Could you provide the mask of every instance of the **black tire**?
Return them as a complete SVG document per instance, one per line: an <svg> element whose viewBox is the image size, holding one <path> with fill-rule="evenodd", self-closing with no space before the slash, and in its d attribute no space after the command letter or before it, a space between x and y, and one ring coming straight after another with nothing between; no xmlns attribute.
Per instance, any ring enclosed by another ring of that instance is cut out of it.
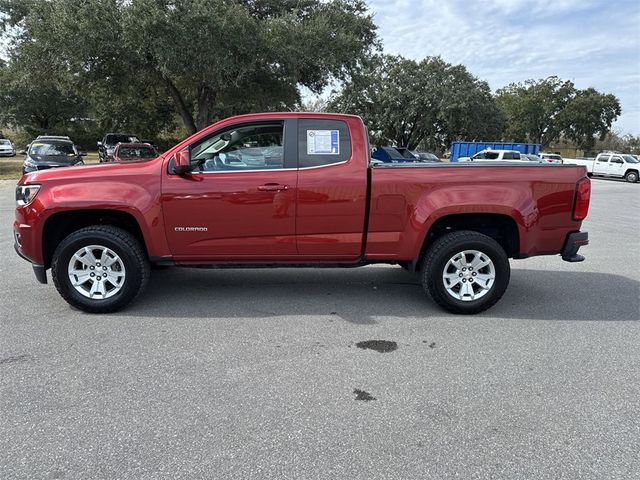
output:
<svg viewBox="0 0 640 480"><path fill-rule="evenodd" d="M634 171L628 171L625 176L625 180L630 183L636 183L638 180L638 172Z"/></svg>
<svg viewBox="0 0 640 480"><path fill-rule="evenodd" d="M52 261L52 275L54 283L59 293L69 304L86 312L93 313L108 313L120 310L134 300L144 289L149 279L150 267L145 251L136 238L125 230L112 226L90 226L74 232L68 236L59 244L54 253ZM97 245L106 247L116 253L123 262L126 272L124 282L120 290L111 297L102 299L90 299L80 294L72 284L68 274L68 267L72 256L81 248L90 245Z"/></svg>
<svg viewBox="0 0 640 480"><path fill-rule="evenodd" d="M436 240L426 253L422 266L421 278L424 290L428 293L435 302L449 312L459 314L473 314L485 311L497 303L504 293L508 285L510 277L510 269L509 260L503 248L492 238L477 232L469 231L458 231L447 234ZM475 300L462 300L454 297L448 292L443 279L443 274L448 262L457 254L466 250L476 250L488 257L493 263L495 271L495 279L485 295Z"/></svg>

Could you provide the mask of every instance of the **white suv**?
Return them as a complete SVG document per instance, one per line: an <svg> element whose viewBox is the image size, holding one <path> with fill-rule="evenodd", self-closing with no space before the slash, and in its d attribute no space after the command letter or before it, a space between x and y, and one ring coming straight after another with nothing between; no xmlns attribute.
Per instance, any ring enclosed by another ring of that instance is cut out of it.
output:
<svg viewBox="0 0 640 480"><path fill-rule="evenodd" d="M10 140L6 139L0 139L0 156L10 156L12 157L16 155L15 149Z"/></svg>

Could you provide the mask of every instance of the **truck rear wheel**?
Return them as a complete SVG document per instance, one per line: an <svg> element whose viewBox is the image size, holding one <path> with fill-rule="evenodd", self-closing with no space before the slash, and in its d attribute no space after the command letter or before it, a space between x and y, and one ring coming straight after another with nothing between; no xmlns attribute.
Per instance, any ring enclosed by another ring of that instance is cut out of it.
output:
<svg viewBox="0 0 640 480"><path fill-rule="evenodd" d="M493 239L477 232L469 231L456 231L439 238L428 250L423 263L422 278L423 288L437 304L450 312L458 314L475 314L486 310L499 301L508 286L510 275L510 267L508 258L503 248Z"/></svg>
<svg viewBox="0 0 640 480"><path fill-rule="evenodd" d="M89 313L103 313L114 312L123 308L138 296L144 289L148 280L150 268L144 250L136 238L125 230L112 226L93 226L78 230L65 238L55 250L52 263L52 277L59 294L71 305Z"/></svg>

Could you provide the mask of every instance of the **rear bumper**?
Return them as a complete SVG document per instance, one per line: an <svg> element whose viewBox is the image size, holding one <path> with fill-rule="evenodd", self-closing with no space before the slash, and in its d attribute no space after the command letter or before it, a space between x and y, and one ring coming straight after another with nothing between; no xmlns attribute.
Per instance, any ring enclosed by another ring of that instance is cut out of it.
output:
<svg viewBox="0 0 640 480"><path fill-rule="evenodd" d="M585 260L585 257L577 253L580 247L588 245L589 242L588 237L588 232L575 232L568 235L561 253L561 256L564 261L571 262L581 262Z"/></svg>

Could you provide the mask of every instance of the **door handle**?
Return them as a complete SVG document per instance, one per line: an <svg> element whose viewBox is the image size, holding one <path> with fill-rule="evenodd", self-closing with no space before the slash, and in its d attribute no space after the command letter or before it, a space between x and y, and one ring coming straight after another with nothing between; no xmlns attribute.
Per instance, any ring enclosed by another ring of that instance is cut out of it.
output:
<svg viewBox="0 0 640 480"><path fill-rule="evenodd" d="M276 192L277 192L290 189L288 185L272 184L264 184L266 185L259 186L258 189L259 191Z"/></svg>

